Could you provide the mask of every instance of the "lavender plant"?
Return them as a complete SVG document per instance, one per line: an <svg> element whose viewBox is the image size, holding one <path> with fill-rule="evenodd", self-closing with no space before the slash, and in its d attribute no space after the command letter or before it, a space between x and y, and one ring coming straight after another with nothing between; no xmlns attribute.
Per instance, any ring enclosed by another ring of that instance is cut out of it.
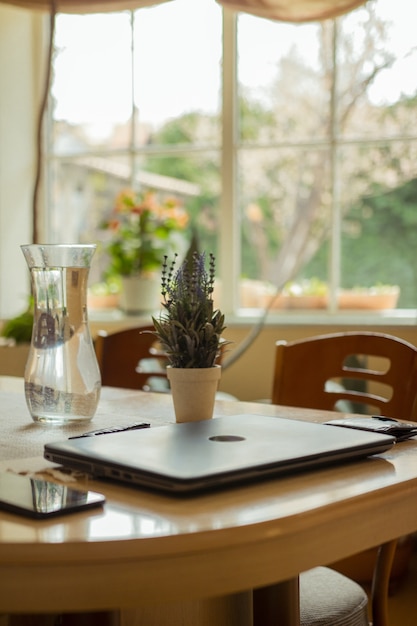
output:
<svg viewBox="0 0 417 626"><path fill-rule="evenodd" d="M162 348L166 353L170 366L177 368L208 368L214 366L222 345L226 343L220 336L225 329L224 316L219 310L214 309L213 295L215 276L215 259L213 254L209 254L209 267L206 271L206 254L195 252L191 259L187 259L176 269L177 255L170 263L167 256L164 257L162 272L161 292L163 298L162 305L164 309L161 313L159 319L152 318L157 336Z"/></svg>

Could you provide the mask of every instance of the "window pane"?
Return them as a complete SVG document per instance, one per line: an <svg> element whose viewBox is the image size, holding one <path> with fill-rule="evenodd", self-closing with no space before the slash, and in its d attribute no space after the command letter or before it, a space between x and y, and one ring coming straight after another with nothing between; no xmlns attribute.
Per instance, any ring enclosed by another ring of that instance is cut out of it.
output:
<svg viewBox="0 0 417 626"><path fill-rule="evenodd" d="M415 130L415 106L417 91L415 80L415 69L417 58L414 31L409 18L409 4L404 0L394 4L385 0L377 0L341 19L338 43L339 76L338 91L338 129L341 136L354 142L340 149L340 185L343 210L341 241L342 242L341 287L362 291L372 288L374 301L393 290L385 286L394 286L401 292L397 304L400 308L415 307L417 303L417 279L414 258L417 205L415 193L417 138ZM395 141L396 138L408 137L407 141Z"/></svg>
<svg viewBox="0 0 417 626"><path fill-rule="evenodd" d="M131 67L130 51L131 47L130 20L130 13L80 15L57 15L55 40L56 48L52 86L54 130L53 140L55 153L62 154L75 153L104 145L111 140L113 146L125 147L129 146L129 136L123 128L131 117L132 104Z"/></svg>
<svg viewBox="0 0 417 626"><path fill-rule="evenodd" d="M177 0L151 9L137 11L135 15L135 60L134 64L135 100L141 126L145 126L149 131L136 138L138 143L155 143L154 131L171 119L188 117L189 122L183 133L171 134L169 143L220 142L220 120L219 115L221 100L220 82L222 25L220 7L211 0Z"/></svg>
<svg viewBox="0 0 417 626"><path fill-rule="evenodd" d="M270 149L245 149L240 151L239 170L240 197L242 216L242 275L245 279L241 289L241 306L263 306L277 289L290 281L322 289L327 290L329 245L323 247L323 242L329 239L332 205L331 188L331 153L327 144L330 137L330 87L332 79L332 51L333 23L297 25L283 24L239 15L238 30L239 125L240 139L245 147L270 144ZM325 250L325 254L310 267L319 249ZM274 306L278 308L290 305L276 298ZM273 148L274 144L288 147Z"/></svg>
<svg viewBox="0 0 417 626"><path fill-rule="evenodd" d="M125 156L97 157L85 156L78 159L54 161L49 169L51 195L49 200L51 207L49 222L50 240L56 243L84 243L95 242L99 243L99 248L94 256L90 275L91 283L101 280L106 267L107 259L101 252L101 245L103 241L103 233L100 228L103 221L109 216L114 204L114 200L118 192L127 186L130 178L130 160Z"/></svg>
<svg viewBox="0 0 417 626"><path fill-rule="evenodd" d="M198 237L199 244L202 250L211 251L218 256L218 234L220 227L219 203L220 185L220 151L196 153L191 152L167 156L148 156L144 157L142 176L145 171L147 176L159 176L159 189L164 186L182 200L190 218L190 237L193 231Z"/></svg>
<svg viewBox="0 0 417 626"><path fill-rule="evenodd" d="M400 286L399 308L417 307L417 269L415 258L417 247L417 145L400 142L390 144L365 147L354 146L343 148L342 155L344 179L350 183L343 186L342 267L342 288L356 288L377 287L376 292L387 292L382 286ZM350 165L355 163L355 173Z"/></svg>
<svg viewBox="0 0 417 626"><path fill-rule="evenodd" d="M260 280L268 284L267 293L272 293L289 281L314 277L327 281L327 261L324 255L315 262L313 269L308 267L329 236L329 226L331 222L331 208L329 154L326 150L310 149L288 149L277 150L242 150L239 162L242 233L242 269L244 278Z"/></svg>
<svg viewBox="0 0 417 626"><path fill-rule="evenodd" d="M317 140L328 136L329 88L329 73L331 66L331 36L332 22L321 24L293 25L273 22L241 14L238 21L238 72L240 103L240 139L245 142L301 141L307 139Z"/></svg>
<svg viewBox="0 0 417 626"><path fill-rule="evenodd" d="M389 0L378 0L378 2L370 3L340 20L338 43L338 113L339 133L350 136L373 137L390 136L408 133L416 136L415 130L414 109L407 104L407 99L415 97L417 91L415 77L415 70L417 63L417 49L413 21L410 17L408 0L400 0L394 3ZM402 100L402 107L398 106Z"/></svg>

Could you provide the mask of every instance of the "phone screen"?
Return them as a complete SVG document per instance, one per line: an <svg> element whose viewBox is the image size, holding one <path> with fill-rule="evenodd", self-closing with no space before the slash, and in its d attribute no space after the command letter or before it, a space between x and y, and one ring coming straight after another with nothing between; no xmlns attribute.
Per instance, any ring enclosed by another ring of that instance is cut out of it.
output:
<svg viewBox="0 0 417 626"><path fill-rule="evenodd" d="M93 491L84 491L49 481L15 474L3 471L0 475L0 509L33 518L42 519L75 512L104 505L105 500L104 495Z"/></svg>

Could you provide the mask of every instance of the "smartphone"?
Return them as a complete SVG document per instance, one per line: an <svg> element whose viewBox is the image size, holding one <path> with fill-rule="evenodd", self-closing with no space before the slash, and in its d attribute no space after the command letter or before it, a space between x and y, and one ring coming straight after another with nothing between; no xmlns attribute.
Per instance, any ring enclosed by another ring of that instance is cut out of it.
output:
<svg viewBox="0 0 417 626"><path fill-rule="evenodd" d="M417 423L412 423L384 416L371 416L369 417L357 417L336 419L325 422L325 424L344 427L380 433L390 435L395 437L397 442L403 441L417 435Z"/></svg>
<svg viewBox="0 0 417 626"><path fill-rule="evenodd" d="M52 517L76 512L102 506L106 500L103 494L91 491L85 491L41 479L14 474L10 472L1 472L0 477L0 510L2 510L37 519L48 519Z"/></svg>

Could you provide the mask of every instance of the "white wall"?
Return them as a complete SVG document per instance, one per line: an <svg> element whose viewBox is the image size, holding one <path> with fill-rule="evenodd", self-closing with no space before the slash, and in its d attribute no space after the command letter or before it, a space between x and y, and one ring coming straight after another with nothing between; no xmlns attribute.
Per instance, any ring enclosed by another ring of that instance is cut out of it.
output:
<svg viewBox="0 0 417 626"><path fill-rule="evenodd" d="M11 8L0 5L0 319L12 317L26 308L29 290L28 271L19 245L31 242L32 233L31 201L35 167L36 116L41 85L40 74L40 52L41 16L22 9Z"/></svg>

